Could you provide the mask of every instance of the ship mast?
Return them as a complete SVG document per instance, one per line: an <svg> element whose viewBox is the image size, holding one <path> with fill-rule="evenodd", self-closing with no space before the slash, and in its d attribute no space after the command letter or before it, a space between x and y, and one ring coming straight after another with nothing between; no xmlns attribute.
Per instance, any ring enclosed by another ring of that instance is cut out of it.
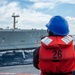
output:
<svg viewBox="0 0 75 75"><path fill-rule="evenodd" d="M21 16L17 15L16 16L13 12L12 18L13 16L13 29L15 29L16 23L19 21L16 21L16 18Z"/></svg>

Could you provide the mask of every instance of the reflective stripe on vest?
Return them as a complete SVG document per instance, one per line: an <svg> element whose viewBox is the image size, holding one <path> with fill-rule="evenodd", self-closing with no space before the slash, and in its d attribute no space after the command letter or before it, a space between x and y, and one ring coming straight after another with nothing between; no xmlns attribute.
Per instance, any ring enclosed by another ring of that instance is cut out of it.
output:
<svg viewBox="0 0 75 75"><path fill-rule="evenodd" d="M53 40L47 37L46 37L40 41L44 42L43 43L47 45L51 43L52 41Z"/></svg>
<svg viewBox="0 0 75 75"><path fill-rule="evenodd" d="M67 44L73 40L73 38L72 37L67 35L68 36L63 37L61 40Z"/></svg>

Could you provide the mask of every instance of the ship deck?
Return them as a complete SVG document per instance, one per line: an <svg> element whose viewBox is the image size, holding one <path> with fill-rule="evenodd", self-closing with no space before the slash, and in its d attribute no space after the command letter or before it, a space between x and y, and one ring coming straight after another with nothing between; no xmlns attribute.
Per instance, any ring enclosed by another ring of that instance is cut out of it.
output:
<svg viewBox="0 0 75 75"><path fill-rule="evenodd" d="M30 65L23 65L11 66L7 67L9 66L5 67L0 67L0 75L39 75L40 74L40 70L39 70L35 68L34 67L32 64Z"/></svg>

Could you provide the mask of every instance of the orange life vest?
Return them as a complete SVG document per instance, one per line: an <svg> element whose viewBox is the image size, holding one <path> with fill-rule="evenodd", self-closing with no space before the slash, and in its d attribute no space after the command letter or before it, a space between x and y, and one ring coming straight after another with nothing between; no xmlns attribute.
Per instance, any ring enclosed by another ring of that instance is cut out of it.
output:
<svg viewBox="0 0 75 75"><path fill-rule="evenodd" d="M41 40L41 44L39 54L39 64L38 65L41 71L44 73L44 72L49 73L49 72L58 73L62 72L63 73L72 72L70 71L75 70L75 64L74 59L75 61L75 55L73 42L73 38L71 36L67 35L68 36L53 36L45 37L45 38Z"/></svg>

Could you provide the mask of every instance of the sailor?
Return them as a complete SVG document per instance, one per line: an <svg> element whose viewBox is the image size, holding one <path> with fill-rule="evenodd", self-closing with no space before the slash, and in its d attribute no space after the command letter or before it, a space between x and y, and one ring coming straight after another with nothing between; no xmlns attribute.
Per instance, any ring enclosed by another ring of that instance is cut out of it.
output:
<svg viewBox="0 0 75 75"><path fill-rule="evenodd" d="M71 35L69 35L69 27L68 23L65 18L64 18L61 16L53 16L50 20L48 24L46 24L48 34L49 35L45 37L41 40L41 44L39 48L38 46L38 48L34 50L33 55L33 63L34 67L40 70L41 72L41 74L39 75L75 75L75 70L74 72L75 68L75 60L74 62L75 58L75 54L74 49L73 39Z"/></svg>

